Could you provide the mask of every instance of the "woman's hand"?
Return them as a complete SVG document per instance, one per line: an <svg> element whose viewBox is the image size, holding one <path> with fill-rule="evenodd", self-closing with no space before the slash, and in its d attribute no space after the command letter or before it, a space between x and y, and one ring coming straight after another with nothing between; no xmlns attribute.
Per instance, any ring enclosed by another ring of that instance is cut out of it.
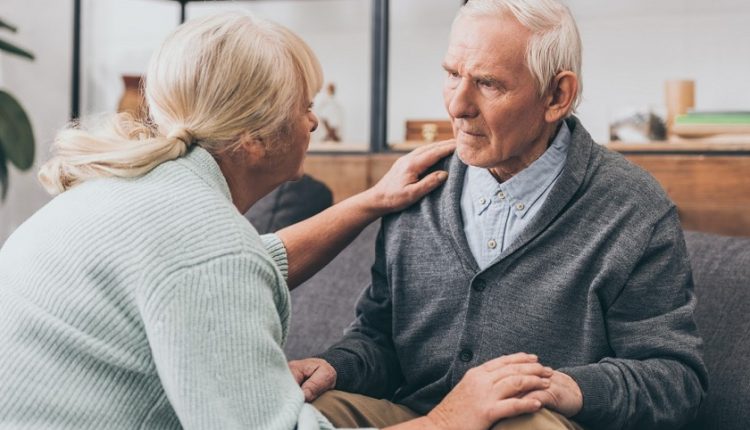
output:
<svg viewBox="0 0 750 430"><path fill-rule="evenodd" d="M424 177L420 176L430 167L453 152L455 148L455 141L451 140L432 144L418 148L399 158L381 180L370 189L360 194L361 198L365 199L367 206L379 216L404 209L412 204L445 182L448 173L444 171L434 171Z"/></svg>
<svg viewBox="0 0 750 430"><path fill-rule="evenodd" d="M517 353L492 360L469 370L449 394L426 416L433 424L434 428L443 429L486 429L501 419L537 411L542 407L540 400L521 397L526 393L538 390L544 390L550 386L550 378L553 373L552 369L540 365L536 356L523 353Z"/></svg>
<svg viewBox="0 0 750 430"><path fill-rule="evenodd" d="M349 198L306 220L276 232L285 246L288 264L288 275L287 284L291 290L306 280L329 262L367 226L385 214L403 209L416 201L443 183L447 177L446 171L437 171L420 178L426 170L455 149L455 142L447 141L419 148L398 159L389 171L374 187Z"/></svg>

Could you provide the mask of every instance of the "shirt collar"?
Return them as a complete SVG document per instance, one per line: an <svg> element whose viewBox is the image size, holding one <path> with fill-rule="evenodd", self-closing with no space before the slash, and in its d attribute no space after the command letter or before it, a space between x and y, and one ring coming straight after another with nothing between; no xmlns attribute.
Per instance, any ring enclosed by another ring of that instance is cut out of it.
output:
<svg viewBox="0 0 750 430"><path fill-rule="evenodd" d="M526 214L539 200L546 190L560 174L564 166L571 139L571 134L567 124L563 121L557 134L551 145L540 157L527 167L503 183L499 183L487 169L472 166L468 166L465 185L467 185L478 215L484 212L493 201L504 200L513 207L513 212L522 219ZM501 200L500 195L505 196Z"/></svg>

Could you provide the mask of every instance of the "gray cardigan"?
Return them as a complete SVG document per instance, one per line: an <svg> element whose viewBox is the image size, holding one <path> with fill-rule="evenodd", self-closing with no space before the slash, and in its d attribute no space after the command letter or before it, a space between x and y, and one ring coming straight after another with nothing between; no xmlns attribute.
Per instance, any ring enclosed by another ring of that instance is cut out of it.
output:
<svg viewBox="0 0 750 430"><path fill-rule="evenodd" d="M390 399L424 414L434 407L457 383L468 369L500 355L522 351L537 354L542 363L573 376L584 394L583 410L573 419L591 428L677 428L695 416L707 389L707 374L700 351L701 343L693 318L695 302L688 258L676 210L656 181L620 156L594 143L577 118L567 120L573 136L564 171L534 221L494 263L481 272L470 252L462 227L459 200L466 166L454 155L437 166L449 170L448 184L405 211L384 218L378 240L371 285L363 293L356 307L356 318L342 340L321 355L338 370L337 389Z"/></svg>

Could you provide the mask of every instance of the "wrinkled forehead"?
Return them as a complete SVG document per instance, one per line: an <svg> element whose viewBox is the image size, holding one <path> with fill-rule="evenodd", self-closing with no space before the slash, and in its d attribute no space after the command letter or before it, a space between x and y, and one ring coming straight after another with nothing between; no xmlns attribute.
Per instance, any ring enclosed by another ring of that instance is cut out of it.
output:
<svg viewBox="0 0 750 430"><path fill-rule="evenodd" d="M500 67L505 69L514 70L526 67L526 48L531 32L520 24L512 15L504 15L496 17L484 16L464 15L455 20L451 29L450 37L444 60L446 64L456 67L461 66L472 69L478 68L487 69Z"/></svg>

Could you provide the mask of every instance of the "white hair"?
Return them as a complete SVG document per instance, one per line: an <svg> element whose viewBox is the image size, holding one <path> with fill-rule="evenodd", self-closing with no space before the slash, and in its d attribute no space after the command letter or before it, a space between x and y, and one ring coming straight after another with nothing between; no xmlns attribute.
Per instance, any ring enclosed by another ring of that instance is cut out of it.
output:
<svg viewBox="0 0 750 430"><path fill-rule="evenodd" d="M271 146L285 145L291 117L316 95L322 85L322 72L319 62L308 45L292 32L280 25L240 12L230 12L191 20L180 26L170 34L152 56L145 80L145 94L151 118L151 123L142 123L126 113L72 124L57 134L54 142L56 154L39 172L39 180L50 193L56 194L88 179L106 176L131 177L143 175L162 163L184 155L193 143L214 153L240 145L240 138L250 138Z"/></svg>
<svg viewBox="0 0 750 430"><path fill-rule="evenodd" d="M536 81L541 96L548 90L555 76L562 71L571 71L578 77L578 91L572 104L571 111L575 109L580 102L583 87L581 66L582 60L582 44L576 23L568 7L559 0L470 0L459 11L454 22L465 16L482 16L499 17L508 12L532 33L526 49L526 58L527 66Z"/></svg>

